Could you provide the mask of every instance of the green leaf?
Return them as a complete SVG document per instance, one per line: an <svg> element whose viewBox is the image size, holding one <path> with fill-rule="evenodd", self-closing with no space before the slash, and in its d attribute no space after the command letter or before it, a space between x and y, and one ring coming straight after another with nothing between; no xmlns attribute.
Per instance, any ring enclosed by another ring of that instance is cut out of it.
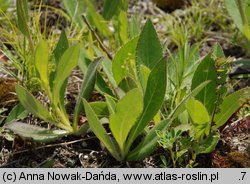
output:
<svg viewBox="0 0 250 184"><path fill-rule="evenodd" d="M17 120L17 119L21 120L27 117L28 113L26 109L20 104L20 103L16 105L11 111L8 115L7 120L6 118L5 123L8 123L14 121L12 120Z"/></svg>
<svg viewBox="0 0 250 184"><path fill-rule="evenodd" d="M245 4L246 2L245 6L245 10L246 16L248 20L248 23L250 23L250 0L246 0Z"/></svg>
<svg viewBox="0 0 250 184"><path fill-rule="evenodd" d="M129 38L132 38L138 35L139 35L140 31L140 23L139 16L137 15L133 15L131 18L129 28Z"/></svg>
<svg viewBox="0 0 250 184"><path fill-rule="evenodd" d="M206 109L203 104L199 101L194 99L195 98L192 98L188 99L186 103L186 107L191 118L193 122L193 123L197 124L201 124L209 122L210 118L209 119L209 115Z"/></svg>
<svg viewBox="0 0 250 184"><path fill-rule="evenodd" d="M30 139L34 141L41 142L48 142L56 140L68 134L68 132L64 130L49 130L45 128L20 122L11 122L4 126L8 129L9 129L20 136L26 139Z"/></svg>
<svg viewBox="0 0 250 184"><path fill-rule="evenodd" d="M169 118L173 120L179 116L180 114L186 110L186 102L189 98L194 97L207 85L211 82L210 81L206 81L204 82L197 87L191 91L191 93L184 98L183 99L176 107L171 113L169 116Z"/></svg>
<svg viewBox="0 0 250 184"><path fill-rule="evenodd" d="M223 49L219 43L217 43L213 46L212 50L214 51L212 53L214 57L215 55L215 58L222 58L223 57L224 59L225 55L223 51Z"/></svg>
<svg viewBox="0 0 250 184"><path fill-rule="evenodd" d="M80 28L84 28L85 26L84 21L82 19L81 14L83 13L83 9L81 8L85 7L84 5L84 1L74 0L64 0L62 1L65 8L69 14L72 19L72 21L76 23Z"/></svg>
<svg viewBox="0 0 250 184"><path fill-rule="evenodd" d="M112 85L112 87L116 88L117 86L117 85L112 72L112 62L108 59L104 59L104 61L102 63L103 70L107 76L110 84Z"/></svg>
<svg viewBox="0 0 250 184"><path fill-rule="evenodd" d="M44 88L49 89L49 72L48 68L49 58L49 49L47 43L43 40L41 39L37 47L35 55L35 64L37 72L39 73L40 79L42 83Z"/></svg>
<svg viewBox="0 0 250 184"><path fill-rule="evenodd" d="M88 99L90 96L93 90L95 85L96 75L97 69L99 64L103 58L97 58L96 60L89 64L87 72L85 75L82 85L81 90L78 97L75 108L74 113L74 119L73 128L76 130L77 127L76 127L79 120L79 116L80 112L83 108L82 100L81 99L83 98Z"/></svg>
<svg viewBox="0 0 250 184"><path fill-rule="evenodd" d="M136 37L134 38L122 46L115 55L112 64L112 70L114 78L117 84L119 84L122 80L123 79L128 76L129 72L129 66L134 59L135 57L136 47L138 42L138 38L140 37Z"/></svg>
<svg viewBox="0 0 250 184"><path fill-rule="evenodd" d="M137 87L136 81L129 77L124 78L119 84L118 87L124 91L125 93Z"/></svg>
<svg viewBox="0 0 250 184"><path fill-rule="evenodd" d="M57 105L64 107L64 104L58 104L63 102L60 102L60 92L66 79L67 79L71 72L77 65L79 57L80 46L78 44L73 46L72 46L66 50L64 54L63 54L56 70L55 77L54 76L52 95L54 104Z"/></svg>
<svg viewBox="0 0 250 184"><path fill-rule="evenodd" d="M129 148L132 144L132 143L135 139L144 129L147 125L150 120L152 120L159 110L160 109L164 99L166 88L166 63L165 58L162 58L157 64L150 74L148 79L147 86L144 97L144 105L142 114L133 128L131 132L128 141L128 145L127 150L128 152Z"/></svg>
<svg viewBox="0 0 250 184"><path fill-rule="evenodd" d="M96 82L95 86L96 90L102 94L108 94L112 96L113 96L113 94L109 86L108 85L99 73L98 72L96 78ZM79 60L78 65L82 73L85 74L87 71L88 66L92 61L89 59L88 59L87 55L83 49L82 47L80 50L80 56Z"/></svg>
<svg viewBox="0 0 250 184"><path fill-rule="evenodd" d="M156 32L152 23L150 20L147 20L142 32L141 32L137 47L136 52L136 64L138 68L138 73L140 69L140 65L142 65L142 64L146 66L150 69L154 69L153 68L162 57L163 55L161 45Z"/></svg>
<svg viewBox="0 0 250 184"><path fill-rule="evenodd" d="M124 144L131 129L136 122L137 119L141 113L143 109L143 99L141 91L137 88L136 88L127 93L121 100L117 102L115 113L110 116L110 127L111 131L121 150L123 152L124 148Z"/></svg>
<svg viewBox="0 0 250 184"><path fill-rule="evenodd" d="M65 51L69 48L69 44L68 41L67 36L64 30L61 33L60 38L55 49L53 53L54 53L54 55L56 62L56 66L57 66L61 58L61 57Z"/></svg>
<svg viewBox="0 0 250 184"><path fill-rule="evenodd" d="M105 0L104 4L104 8L103 15L104 19L109 20L116 14L118 9L119 9L119 1L115 0Z"/></svg>
<svg viewBox="0 0 250 184"><path fill-rule="evenodd" d="M128 23L127 13L125 11L121 10L120 10L117 16L117 20L116 29L118 32L118 34L121 45L125 44L128 40L128 33L129 35L128 30L129 29L128 26L129 26Z"/></svg>
<svg viewBox="0 0 250 184"><path fill-rule="evenodd" d="M28 36L28 30L25 28L27 28L27 24L29 20L28 9L28 7L27 0L20 0L16 1L17 14L18 20L18 27L21 32L26 36Z"/></svg>
<svg viewBox="0 0 250 184"><path fill-rule="evenodd" d="M112 99L114 98L108 95L105 95L105 97L108 108L110 115L114 114L115 113L116 103L114 99Z"/></svg>
<svg viewBox="0 0 250 184"><path fill-rule="evenodd" d="M16 90L17 96L20 102L25 109L31 113L47 122L52 123L54 124L55 122L51 115L50 114L43 106L39 101L34 98L32 94L29 93L26 89L19 85L16 85Z"/></svg>
<svg viewBox="0 0 250 184"><path fill-rule="evenodd" d="M209 136L201 142L199 144L197 147L198 147L196 151L196 154L209 153L211 153L215 148L220 138L219 134L216 132L209 134Z"/></svg>
<svg viewBox="0 0 250 184"><path fill-rule="evenodd" d="M101 102L97 101L99 102L93 102L89 103L89 104L97 116L98 118L107 117L110 115L108 107L107 102Z"/></svg>
<svg viewBox="0 0 250 184"><path fill-rule="evenodd" d="M112 38L113 35L109 29L108 25L106 21L104 19L96 10L94 6L92 1L88 0L86 0L87 8L87 16L89 21L92 25L93 26L97 28L100 33L104 36L108 38Z"/></svg>
<svg viewBox="0 0 250 184"><path fill-rule="evenodd" d="M243 22L241 16L236 0L225 0L225 5L229 14L232 18L235 24L240 30L241 31L243 31Z"/></svg>
<svg viewBox="0 0 250 184"><path fill-rule="evenodd" d="M193 125L195 130L196 138L196 139L203 138L204 135L208 135L210 130L210 118L206 108L205 107L200 101L193 99L195 98L189 98L191 99L187 100L186 105L187 110L192 120Z"/></svg>
<svg viewBox="0 0 250 184"><path fill-rule="evenodd" d="M250 99L250 92L249 88L245 88L247 89L242 89L238 91L233 93L226 97L225 98L219 108L220 110L221 111L217 114L215 114L214 121L215 125L214 128L219 128L219 127L224 125L233 114L245 103Z"/></svg>
<svg viewBox="0 0 250 184"><path fill-rule="evenodd" d="M117 160L121 160L121 159L117 151L117 150L116 146L112 140L108 135L106 131L97 117L93 110L90 106L85 99L83 99L83 103L84 103L85 110L89 125L91 129L102 143L105 145L108 150Z"/></svg>
<svg viewBox="0 0 250 184"><path fill-rule="evenodd" d="M162 121L156 125L149 131L145 137L137 147L129 153L128 158L128 160L141 160L152 153L155 149L157 147L159 138L157 135L157 131L162 131L166 129L169 125L170 124L170 120L167 119Z"/></svg>
<svg viewBox="0 0 250 184"><path fill-rule="evenodd" d="M216 70L215 66L214 61L211 57L211 54L208 54L201 62L197 68L194 74L192 81L191 89L193 90L194 89L199 85L204 82L210 80L211 82L201 91L196 95L196 99L203 103L206 108L210 116L213 112L214 111L216 99L217 99L216 90L217 85L216 84L217 75L216 74Z"/></svg>
<svg viewBox="0 0 250 184"><path fill-rule="evenodd" d="M146 89L147 81L149 76L151 72L151 70L147 67L145 65L141 65L140 68L141 78L141 82L143 89Z"/></svg>

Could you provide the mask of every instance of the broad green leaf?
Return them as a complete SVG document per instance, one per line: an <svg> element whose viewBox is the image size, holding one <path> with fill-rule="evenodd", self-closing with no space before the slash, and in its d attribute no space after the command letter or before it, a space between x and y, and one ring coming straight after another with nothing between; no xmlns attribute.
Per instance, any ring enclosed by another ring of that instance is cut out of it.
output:
<svg viewBox="0 0 250 184"><path fill-rule="evenodd" d="M17 119L21 120L27 117L28 113L28 112L20 103L16 105L11 111L8 115L7 119L5 120L5 124L14 121L12 120L17 120Z"/></svg>
<svg viewBox="0 0 250 184"><path fill-rule="evenodd" d="M105 0L104 7L103 15L104 19L109 20L116 14L118 9L119 9L119 1L115 0Z"/></svg>
<svg viewBox="0 0 250 184"><path fill-rule="evenodd" d="M128 160L141 160L145 158L146 156L150 155L154 151L158 144L159 137L157 135L157 131L162 131L166 129L169 125L170 124L170 120L166 119L157 124L156 126L149 131L145 137L137 147L129 153L128 158Z"/></svg>
<svg viewBox="0 0 250 184"><path fill-rule="evenodd" d="M47 122L53 123L54 124L55 122L51 115L50 114L43 106L39 101L34 98L32 94L31 94L23 87L19 85L16 85L16 90L17 96L20 102L25 109L31 113Z"/></svg>
<svg viewBox="0 0 250 184"><path fill-rule="evenodd" d="M138 41L138 37L136 37L134 38L122 46L115 55L112 64L112 70L114 78L117 84L119 84L125 77L129 75L129 68L135 57L136 48Z"/></svg>
<svg viewBox="0 0 250 184"><path fill-rule="evenodd" d="M108 95L105 95L105 97L108 108L110 115L115 114L116 103L114 99L112 99L114 98Z"/></svg>
<svg viewBox="0 0 250 184"><path fill-rule="evenodd" d="M65 51L69 48L69 45L67 37L65 32L64 29L61 33L60 38L55 49L53 53L54 53L55 61L56 59L56 66L57 66L61 58L61 57Z"/></svg>
<svg viewBox="0 0 250 184"><path fill-rule="evenodd" d="M149 76L145 93L144 98L144 105L142 114L133 128L130 134L128 141L128 146L126 151L128 151L130 146L132 145L132 143L135 139L144 129L147 125L154 117L157 113L161 107L162 103L163 103L166 89L166 62L165 58L162 58L153 69Z"/></svg>
<svg viewBox="0 0 250 184"><path fill-rule="evenodd" d="M204 105L199 101L194 99L195 98L191 98L187 100L186 105L187 110L193 122L193 123L198 124L203 124L209 122L210 118L209 119L209 115Z"/></svg>
<svg viewBox="0 0 250 184"><path fill-rule="evenodd" d="M64 54L63 54L59 63L58 64L56 71L53 83L53 90L52 92L53 102L55 105L64 106L64 104L59 104L60 102L60 92L66 79L68 78L71 72L76 66L78 62L79 56L80 47L77 43L77 45L72 46L66 50Z"/></svg>
<svg viewBox="0 0 250 184"><path fill-rule="evenodd" d="M195 131L195 135L196 139L199 139L204 137L204 135L208 135L210 130L210 118L206 108L205 107L200 101L193 99L195 98L189 98L191 99L187 100L186 105L187 110L192 120L193 126Z"/></svg>
<svg viewBox="0 0 250 184"><path fill-rule="evenodd" d="M21 32L26 36L28 36L27 24L29 20L28 9L28 5L27 0L19 0L17 1L16 2L17 13L18 23L18 27Z"/></svg>
<svg viewBox="0 0 250 184"><path fill-rule="evenodd" d="M79 120L79 116L81 111L83 108L82 98L88 99L90 96L94 88L96 79L96 75L98 66L102 59L103 58L97 58L96 60L89 64L88 69L84 77L84 79L82 85L81 90L78 97L75 108L74 113L74 119L73 128L76 129L77 124Z"/></svg>
<svg viewBox="0 0 250 184"><path fill-rule="evenodd" d="M136 88L127 93L117 104L116 106L115 113L110 116L110 128L112 133L115 138L115 139L120 147L120 148L123 153L124 148L124 144L131 129L136 122L137 119L141 113L143 108L143 99L141 91L137 88Z"/></svg>
<svg viewBox="0 0 250 184"><path fill-rule="evenodd" d="M216 132L209 134L209 136L197 145L196 154L209 153L211 153L215 148L220 138L219 134Z"/></svg>
<svg viewBox="0 0 250 184"><path fill-rule="evenodd" d="M118 154L116 146L112 140L108 135L106 131L97 117L93 110L85 99L83 99L84 106L86 115L88 120L89 125L91 129L102 143L105 145L108 150L117 160L121 160L119 154Z"/></svg>
<svg viewBox="0 0 250 184"><path fill-rule="evenodd" d="M225 0L225 5L229 14L232 18L235 24L239 29L241 31L243 31L243 22L241 16L236 0Z"/></svg>
<svg viewBox="0 0 250 184"><path fill-rule="evenodd" d="M62 1L65 8L72 19L80 28L84 28L85 26L84 22L81 16L82 12L83 14L83 9L81 8L85 7L84 5L84 1L74 0L64 0Z"/></svg>
<svg viewBox="0 0 250 184"><path fill-rule="evenodd" d="M217 78L215 65L214 61L211 57L211 54L208 54L201 62L197 68L194 74L192 81L191 89L193 90L194 89L202 83L209 80L211 81L203 90L196 95L196 99L203 103L206 108L210 116L213 112L214 111L216 99L217 99L216 90L217 85L216 84L216 78Z"/></svg>
<svg viewBox="0 0 250 184"><path fill-rule="evenodd" d="M140 35L136 51L136 65L138 68L136 69L140 70L140 65L142 65L142 64L146 66L150 69L152 69L163 56L162 49L161 45L156 32L152 23L150 20L147 20L147 21Z"/></svg>
<svg viewBox="0 0 250 184"><path fill-rule="evenodd" d="M26 124L28 123L16 122L11 122L4 126L20 136L26 139L30 139L34 141L41 142L48 142L56 140L68 134L68 132L64 130L51 130L34 125Z"/></svg>
<svg viewBox="0 0 250 184"><path fill-rule="evenodd" d="M214 128L219 128L219 127L224 125L233 114L240 108L241 108L242 104L246 103L250 98L250 89L248 88L244 89L242 89L233 93L226 97L225 98L219 108L220 110L220 112L216 114L215 113L214 121L215 125Z"/></svg>
<svg viewBox="0 0 250 184"><path fill-rule="evenodd" d="M42 83L44 88L49 89L49 71L48 67L49 59L49 49L47 43L43 40L41 39L37 47L35 55L35 64L37 72L39 73L40 79Z"/></svg>

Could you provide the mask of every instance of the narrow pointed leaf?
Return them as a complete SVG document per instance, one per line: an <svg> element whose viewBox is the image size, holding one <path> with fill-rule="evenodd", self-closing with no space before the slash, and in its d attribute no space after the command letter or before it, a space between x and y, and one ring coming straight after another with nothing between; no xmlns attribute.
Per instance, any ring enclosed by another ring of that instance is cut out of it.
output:
<svg viewBox="0 0 250 184"><path fill-rule="evenodd" d="M67 37L65 32L64 29L61 33L60 38L55 49L53 53L54 53L54 55L56 62L56 66L57 66L59 62L61 57L65 51L69 48L69 45Z"/></svg>
<svg viewBox="0 0 250 184"><path fill-rule="evenodd" d="M17 119L21 120L27 117L28 116L28 112L20 103L16 105L11 111L8 115L7 119L5 120L5 124L14 121L12 120L17 120Z"/></svg>
<svg viewBox="0 0 250 184"><path fill-rule="evenodd" d="M71 72L76 66L78 62L79 57L79 53L80 49L79 45L74 45L67 49L61 58L61 59L56 70L53 87L53 93L52 91L53 99L53 103L56 105L60 105L57 103L60 103L60 92L66 79L68 78ZM61 106L64 106L62 103Z"/></svg>
<svg viewBox="0 0 250 184"><path fill-rule="evenodd" d="M112 155L113 156L118 160L120 160L120 157L116 150L117 150L116 146L115 145L112 141L110 137L108 135L106 131L99 120L91 107L85 99L83 99L84 106L85 110L89 125L91 129L102 143L105 145L108 150Z"/></svg>
<svg viewBox="0 0 250 184"><path fill-rule="evenodd" d="M124 144L131 129L136 122L137 119L141 113L143 108L143 99L141 91L137 88L136 88L127 93L117 104L116 106L115 113L110 116L110 128L112 133L120 147L121 150L125 149L124 148Z"/></svg>
<svg viewBox="0 0 250 184"><path fill-rule="evenodd" d="M74 126L76 126L79 120L79 116L80 112L81 110L82 112L83 108L82 98L88 99L90 96L94 88L96 79L96 75L98 66L102 59L103 58L99 58L89 64L86 74L85 74L81 89L81 90L78 97L74 112Z"/></svg>
<svg viewBox="0 0 250 184"><path fill-rule="evenodd" d="M35 63L36 69L39 74L40 78L44 88L49 88L49 72L48 68L49 58L49 49L47 43L43 40L41 39L37 47L35 55Z"/></svg>
<svg viewBox="0 0 250 184"><path fill-rule="evenodd" d="M219 108L220 110L220 112L216 114L214 118L215 128L218 128L226 123L231 116L245 103L250 100L250 89L248 88L244 89L242 89L238 91L233 93L226 97L225 98Z"/></svg>
<svg viewBox="0 0 250 184"><path fill-rule="evenodd" d="M21 32L26 36L28 35L28 30L26 30L28 21L29 20L28 11L28 5L27 0L17 0L16 3L17 13L18 23L18 27Z"/></svg>
<svg viewBox="0 0 250 184"><path fill-rule="evenodd" d="M117 12L117 10L119 7L119 1L115 0L105 0L104 7L103 16L106 20L110 20Z"/></svg>
<svg viewBox="0 0 250 184"><path fill-rule="evenodd" d="M116 103L113 98L114 97L108 96L110 95L105 95L105 97L108 108L110 115L114 114L115 113Z"/></svg>
<svg viewBox="0 0 250 184"><path fill-rule="evenodd" d="M33 97L33 95L29 93L26 89L19 85L16 85L16 91L18 98L20 102L26 110L38 117L42 119L47 122L54 123L55 123L54 119L52 117L49 112L45 109L41 103Z"/></svg>

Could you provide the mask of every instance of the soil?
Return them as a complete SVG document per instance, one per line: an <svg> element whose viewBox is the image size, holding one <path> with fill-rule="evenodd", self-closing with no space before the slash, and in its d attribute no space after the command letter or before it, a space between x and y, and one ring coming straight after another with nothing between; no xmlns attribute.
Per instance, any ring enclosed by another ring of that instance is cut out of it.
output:
<svg viewBox="0 0 250 184"><path fill-rule="evenodd" d="M96 137L91 132L82 137L76 137L70 136L49 144L34 143L16 136L13 141L7 141L11 139L11 133L5 131L0 138L0 167L4 168L19 167L30 167L34 168L39 167L70 168L76 168L83 167L87 168L104 167L136 167L141 168L158 167L162 167L162 162L159 155L164 155L168 157L168 152L160 148L150 156L141 161L121 163L116 161L108 152ZM197 167L250 167L250 117L240 119L239 114L235 114L221 131L221 139L215 150L210 154L206 154L200 155L197 159ZM201 55L208 53L213 45L218 42L221 44L226 55L237 58L246 57L246 52L242 47L236 46L226 40L229 38L219 30L215 30L203 44L200 51ZM67 99L68 103L67 108L68 113L72 115L72 108L75 103L75 99L79 91L79 87L81 83L82 76L79 70L75 70L70 79L67 94ZM10 90L10 92L15 92L13 87L15 83L14 79L4 78L0 78L0 105L4 100L6 103L8 97L3 95L10 94L14 94L2 90ZM150 16L157 17L154 13L157 12L149 1L139 1L137 6L131 6L129 12L133 13L139 7L143 7L143 11ZM94 92L91 100L101 100L104 98L99 94ZM60 7L60 2L55 0L53 6ZM28 122L32 121L34 117L30 116L25 120ZM82 121L86 121L86 117L82 114ZM57 17L51 16L51 22ZM249 82L246 86L250 86ZM11 99L15 99L12 95ZM40 96L41 100L44 97Z"/></svg>

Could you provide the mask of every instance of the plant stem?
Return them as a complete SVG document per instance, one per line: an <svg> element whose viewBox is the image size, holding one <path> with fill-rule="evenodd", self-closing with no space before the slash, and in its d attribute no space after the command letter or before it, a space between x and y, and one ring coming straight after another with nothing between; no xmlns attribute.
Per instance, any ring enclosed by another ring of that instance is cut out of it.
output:
<svg viewBox="0 0 250 184"><path fill-rule="evenodd" d="M84 21L87 26L93 35L97 40L99 44L102 49L107 55L110 60L113 60L113 57L109 52L105 45L104 45L96 32L92 27L88 21L85 15L82 15Z"/></svg>

